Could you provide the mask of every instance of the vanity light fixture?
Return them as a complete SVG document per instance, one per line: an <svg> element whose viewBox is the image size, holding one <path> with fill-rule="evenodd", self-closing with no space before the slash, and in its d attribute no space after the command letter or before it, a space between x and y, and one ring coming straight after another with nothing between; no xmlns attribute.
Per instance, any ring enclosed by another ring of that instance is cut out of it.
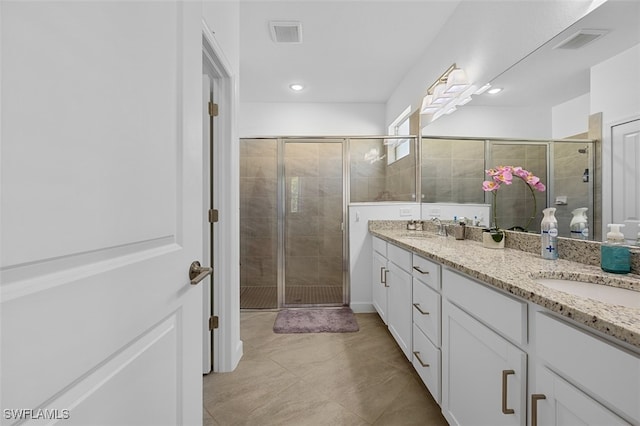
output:
<svg viewBox="0 0 640 426"><path fill-rule="evenodd" d="M502 91L503 89L504 88L495 87L497 88L493 88L487 91L487 93L492 94L496 94Z"/></svg>
<svg viewBox="0 0 640 426"><path fill-rule="evenodd" d="M489 83L487 83L481 87L477 90L476 90L474 94L479 95L483 93L488 90L491 86L491 84Z"/></svg>
<svg viewBox="0 0 640 426"><path fill-rule="evenodd" d="M459 105L464 105L470 101L472 92L477 89L470 84L466 72L454 63L428 88L427 93L423 98L420 113L427 115L426 121L430 122L445 114L449 114L455 111Z"/></svg>
<svg viewBox="0 0 640 426"><path fill-rule="evenodd" d="M436 104L443 105L451 101L454 95L446 92L446 83L438 83L433 89L432 104Z"/></svg>
<svg viewBox="0 0 640 426"><path fill-rule="evenodd" d="M472 100L471 96L467 96L467 97L461 100L458 104L458 106L461 106L466 104Z"/></svg>
<svg viewBox="0 0 640 426"><path fill-rule="evenodd" d="M459 93L465 91L470 85L467 78L466 72L462 69L456 68L448 75L446 83L445 93L452 94Z"/></svg>
<svg viewBox="0 0 640 426"><path fill-rule="evenodd" d="M295 83L289 86L290 89L297 92L303 90L304 88L303 84Z"/></svg>

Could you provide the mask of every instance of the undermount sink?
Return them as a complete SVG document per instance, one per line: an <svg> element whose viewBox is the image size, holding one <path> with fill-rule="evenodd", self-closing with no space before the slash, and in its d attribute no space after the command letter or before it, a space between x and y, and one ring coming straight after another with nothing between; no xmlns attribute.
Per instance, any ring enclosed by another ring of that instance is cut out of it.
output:
<svg viewBox="0 0 640 426"><path fill-rule="evenodd" d="M632 308L640 308L640 291L636 291L631 289L590 282L577 279L533 277L534 281L548 288L571 294L577 296L591 299L610 304L619 305Z"/></svg>

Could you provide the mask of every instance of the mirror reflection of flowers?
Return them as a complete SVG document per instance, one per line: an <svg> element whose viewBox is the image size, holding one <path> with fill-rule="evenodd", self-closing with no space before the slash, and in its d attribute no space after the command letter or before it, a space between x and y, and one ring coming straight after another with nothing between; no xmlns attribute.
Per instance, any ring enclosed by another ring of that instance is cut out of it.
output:
<svg viewBox="0 0 640 426"><path fill-rule="evenodd" d="M504 234L500 229L497 222L497 192L502 185L512 185L514 177L523 181L530 190L533 200L533 208L532 213L523 229L527 231L529 226L536 215L536 202L535 191L544 192L546 188L539 178L532 173L518 166L498 166L498 167L486 170L486 174L492 179L483 182L482 187L485 192L492 192L493 196L493 225L490 231L495 242L500 242Z"/></svg>

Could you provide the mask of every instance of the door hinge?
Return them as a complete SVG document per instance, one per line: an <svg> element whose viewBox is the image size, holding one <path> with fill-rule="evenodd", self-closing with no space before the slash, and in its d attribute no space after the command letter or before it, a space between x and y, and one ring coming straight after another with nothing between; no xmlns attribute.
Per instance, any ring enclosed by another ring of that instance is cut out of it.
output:
<svg viewBox="0 0 640 426"><path fill-rule="evenodd" d="M208 112L211 117L217 117L219 113L219 111L218 104L211 102L209 102L208 105Z"/></svg>
<svg viewBox="0 0 640 426"><path fill-rule="evenodd" d="M215 329L218 329L219 325L219 320L218 316L211 316L209 319L209 330L211 331Z"/></svg>
<svg viewBox="0 0 640 426"><path fill-rule="evenodd" d="M208 214L208 219L210 223L217 223L219 219L218 210L216 209L209 209Z"/></svg>

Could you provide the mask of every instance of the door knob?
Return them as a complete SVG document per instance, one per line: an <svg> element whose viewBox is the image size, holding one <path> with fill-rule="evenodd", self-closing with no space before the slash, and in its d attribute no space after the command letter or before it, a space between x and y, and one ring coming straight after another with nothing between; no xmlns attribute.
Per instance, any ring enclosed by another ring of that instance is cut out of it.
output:
<svg viewBox="0 0 640 426"><path fill-rule="evenodd" d="M190 283L193 285L197 284L213 272L213 268L209 267L202 267L199 261L195 261L190 264L189 273Z"/></svg>

